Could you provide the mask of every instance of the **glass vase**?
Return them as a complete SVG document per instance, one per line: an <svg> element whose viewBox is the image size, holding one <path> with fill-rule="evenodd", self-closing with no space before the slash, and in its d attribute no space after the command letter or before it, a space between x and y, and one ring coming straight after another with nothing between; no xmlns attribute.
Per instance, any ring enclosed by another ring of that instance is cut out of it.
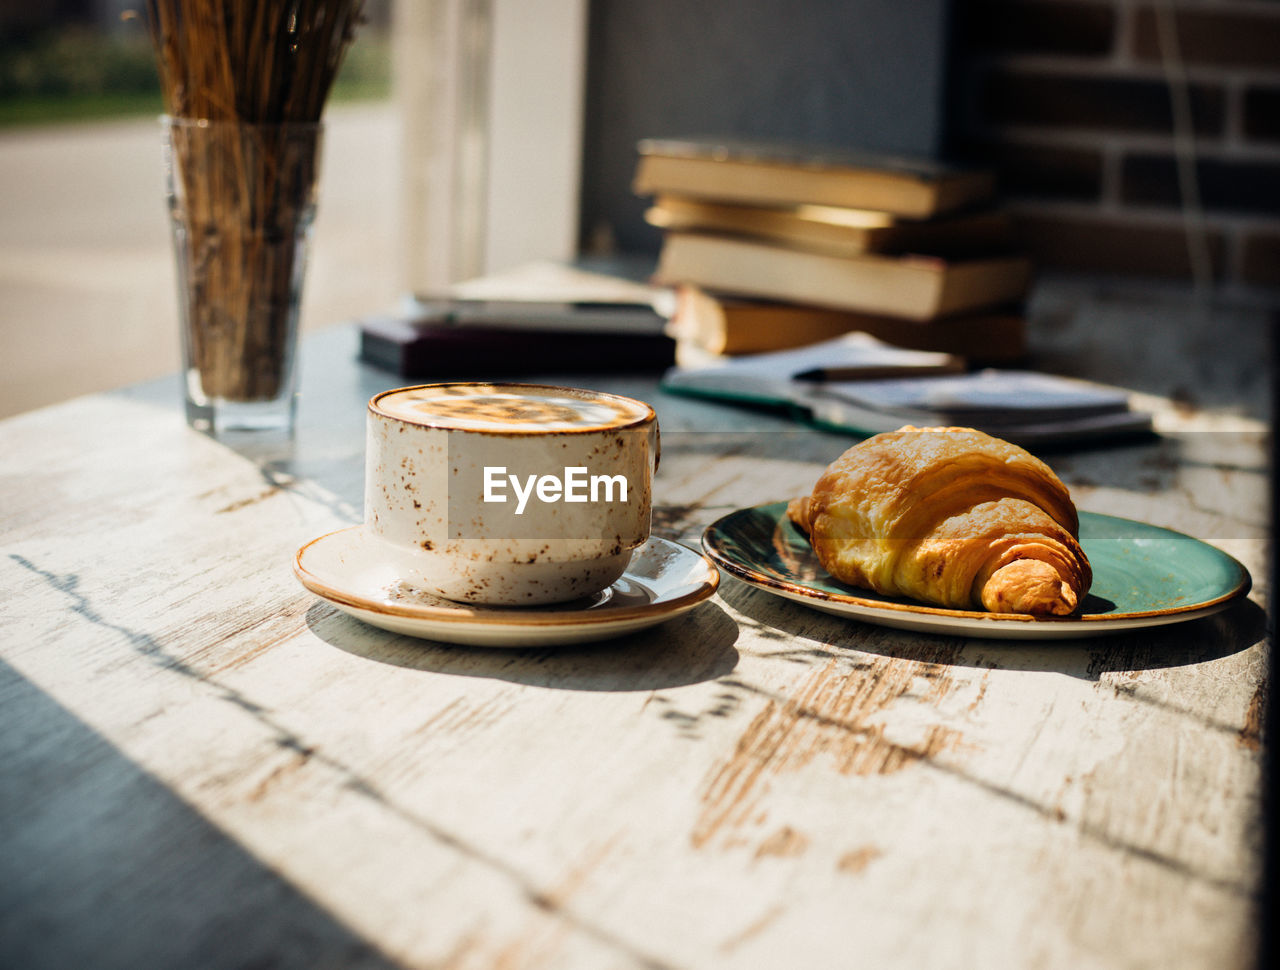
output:
<svg viewBox="0 0 1280 970"><path fill-rule="evenodd" d="M314 212L322 129L321 123L256 124L168 117L164 119L166 188L177 271L186 413L190 426L211 433L269 430L292 433L296 412L296 367L300 300Z"/></svg>

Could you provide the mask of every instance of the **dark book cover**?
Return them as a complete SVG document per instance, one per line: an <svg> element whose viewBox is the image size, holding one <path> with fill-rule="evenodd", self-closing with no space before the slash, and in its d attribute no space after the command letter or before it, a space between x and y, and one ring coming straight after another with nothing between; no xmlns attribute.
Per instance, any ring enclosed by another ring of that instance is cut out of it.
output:
<svg viewBox="0 0 1280 970"><path fill-rule="evenodd" d="M664 333L664 319L650 308L628 305L611 308L598 305L565 304L555 313L542 306L528 312L521 304L464 304L460 309L441 307L410 316L380 316L361 320L361 360L411 379L489 378L545 374L662 372L675 363L675 341Z"/></svg>

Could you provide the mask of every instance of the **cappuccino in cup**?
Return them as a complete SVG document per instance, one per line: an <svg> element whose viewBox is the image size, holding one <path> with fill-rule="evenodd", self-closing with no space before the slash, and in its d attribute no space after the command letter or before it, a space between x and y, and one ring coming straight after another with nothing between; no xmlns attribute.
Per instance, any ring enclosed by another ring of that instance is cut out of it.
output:
<svg viewBox="0 0 1280 970"><path fill-rule="evenodd" d="M538 433L604 429L629 426L653 416L648 404L623 397L569 388L499 384L441 384L407 388L388 392L376 398L378 409L389 416L403 420L472 431Z"/></svg>
<svg viewBox="0 0 1280 970"><path fill-rule="evenodd" d="M621 576L633 550L649 538L652 476L658 460L658 435L655 412L644 402L602 392L529 384L448 383L404 388L377 394L369 404L364 526L378 539L416 551L414 582L440 595L464 602L517 606L567 601L597 592Z"/></svg>

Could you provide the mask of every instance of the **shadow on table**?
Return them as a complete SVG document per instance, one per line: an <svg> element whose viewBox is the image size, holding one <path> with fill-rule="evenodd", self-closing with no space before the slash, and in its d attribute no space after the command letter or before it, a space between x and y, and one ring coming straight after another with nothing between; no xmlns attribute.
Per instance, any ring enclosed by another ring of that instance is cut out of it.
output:
<svg viewBox="0 0 1280 970"><path fill-rule="evenodd" d="M318 638L342 651L373 661L426 672L469 677L484 677L551 689L590 691L651 691L714 680L731 672L737 664L738 625L716 604L708 602L679 617L645 631L601 642L550 648L492 648L455 645L394 634L364 624L319 601L306 614L307 625Z"/></svg>
<svg viewBox="0 0 1280 970"><path fill-rule="evenodd" d="M1177 624L1091 638L1040 641L992 640L942 636L899 630L823 614L733 581L721 584L720 597L743 615L780 634L779 639L821 640L824 644L913 661L1010 670L1049 671L1094 681L1107 672L1179 667L1215 660L1247 649L1265 638L1266 612L1247 598L1213 616ZM939 644L954 643L956 647L940 660Z"/></svg>
<svg viewBox="0 0 1280 970"><path fill-rule="evenodd" d="M0 661L0 689L4 726L0 734L0 762L5 768L0 789L0 935L0 966L33 970L91 967L101 970L172 967L238 970L250 967L308 970L322 966L364 970L392 970L399 965L220 829L78 717L9 666Z"/></svg>

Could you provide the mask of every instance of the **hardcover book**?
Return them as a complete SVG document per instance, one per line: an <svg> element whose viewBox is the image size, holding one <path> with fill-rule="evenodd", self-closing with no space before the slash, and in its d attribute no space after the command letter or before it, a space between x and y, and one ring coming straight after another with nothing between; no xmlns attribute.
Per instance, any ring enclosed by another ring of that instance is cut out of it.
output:
<svg viewBox="0 0 1280 970"><path fill-rule="evenodd" d="M763 205L794 205L811 204L875 210L909 218L924 219L988 201L994 192L994 177L990 171L962 169L922 159L909 159L862 152L732 140L676 139L644 139L638 145L640 159L633 184L637 195L667 194Z"/></svg>
<svg viewBox="0 0 1280 970"><path fill-rule="evenodd" d="M895 317L793 303L725 296L688 284L677 287L674 311L671 318L671 332L681 346L692 346L714 355L754 354L804 346L854 331L863 332L900 348L956 354L973 363L1010 363L1024 358L1027 352L1027 323L1021 308L1014 304L923 323Z"/></svg>
<svg viewBox="0 0 1280 970"><path fill-rule="evenodd" d="M646 222L666 231L696 231L744 236L837 256L849 256L870 253L951 256L972 256L1008 251L1014 244L1013 224L1005 212L986 210L933 220L905 220L880 211L813 205L787 206L757 206L665 195L659 196L645 214Z"/></svg>
<svg viewBox="0 0 1280 970"><path fill-rule="evenodd" d="M1031 262L1020 255L961 260L916 256L891 257L870 254L853 257L836 257L750 240L693 233L673 232L666 234L654 281L670 285L686 283L730 294L796 302L923 321L982 308L1016 302L1024 297L1031 279Z"/></svg>

